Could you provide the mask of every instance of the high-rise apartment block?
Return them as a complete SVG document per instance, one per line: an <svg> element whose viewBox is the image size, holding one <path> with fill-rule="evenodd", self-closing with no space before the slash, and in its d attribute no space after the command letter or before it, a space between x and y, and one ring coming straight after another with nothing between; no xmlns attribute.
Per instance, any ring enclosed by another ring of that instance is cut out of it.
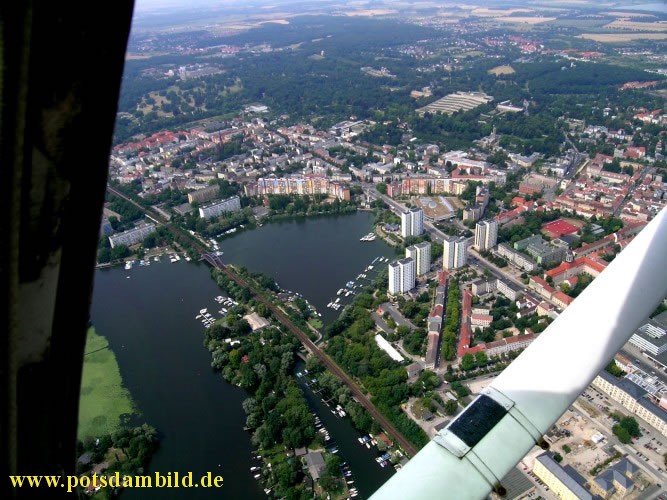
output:
<svg viewBox="0 0 667 500"><path fill-rule="evenodd" d="M490 249L496 245L498 232L498 222L492 218L491 220L483 221L476 224L475 236L475 240L474 244L477 250L481 251Z"/></svg>
<svg viewBox="0 0 667 500"><path fill-rule="evenodd" d="M446 269L454 269L462 267L466 264L467 260L466 254L467 246L467 240L463 237L455 237L446 237L443 242L443 267Z"/></svg>
<svg viewBox="0 0 667 500"><path fill-rule="evenodd" d="M406 257L412 258L416 264L416 275L420 276L429 272L431 264L431 244L428 242L423 242L406 248Z"/></svg>
<svg viewBox="0 0 667 500"><path fill-rule="evenodd" d="M423 232L423 222L424 214L422 209L414 207L401 213L401 235L405 238L412 236L420 236Z"/></svg>
<svg viewBox="0 0 667 500"><path fill-rule="evenodd" d="M415 287L415 279L416 275L415 268L415 263L414 259L408 257L391 263L389 265L389 293L393 295L401 294L407 292Z"/></svg>

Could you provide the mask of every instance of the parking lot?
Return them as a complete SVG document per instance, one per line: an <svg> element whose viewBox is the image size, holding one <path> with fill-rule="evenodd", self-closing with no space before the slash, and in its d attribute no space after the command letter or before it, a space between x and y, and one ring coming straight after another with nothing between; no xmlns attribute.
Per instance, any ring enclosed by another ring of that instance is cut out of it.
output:
<svg viewBox="0 0 667 500"><path fill-rule="evenodd" d="M634 441L628 447L634 450L633 453L635 459L645 464L661 475L662 481L667 481L667 472L665 467L663 454L667 452L667 438L651 427L639 418L636 418L640 426L642 436ZM615 422L608 414L612 412L617 412L624 415L630 415L629 411L618 404L596 388L589 386L585 392L581 395L580 402L582 398L597 410L599 414L594 418L604 424L609 433Z"/></svg>

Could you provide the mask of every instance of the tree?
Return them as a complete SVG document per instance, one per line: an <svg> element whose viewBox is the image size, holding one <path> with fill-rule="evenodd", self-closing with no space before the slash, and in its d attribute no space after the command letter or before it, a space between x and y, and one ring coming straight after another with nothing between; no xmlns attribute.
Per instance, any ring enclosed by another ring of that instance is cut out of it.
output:
<svg viewBox="0 0 667 500"><path fill-rule="evenodd" d="M396 328L396 332L395 332L398 337L404 337L410 333L410 329L408 326L404 325L400 325Z"/></svg>
<svg viewBox="0 0 667 500"><path fill-rule="evenodd" d="M462 398L470 394L470 390L465 386L459 382L455 381L451 383L451 385L452 389L456 392L458 397Z"/></svg>
<svg viewBox="0 0 667 500"><path fill-rule="evenodd" d="M446 415L450 416L455 414L458 408L458 404L456 401L452 400L447 400L449 401L445 402L444 409Z"/></svg>
<svg viewBox="0 0 667 500"><path fill-rule="evenodd" d="M463 355L461 362L461 367L464 371L468 371L473 369L475 366L475 360L472 354L468 353L467 353Z"/></svg>
<svg viewBox="0 0 667 500"><path fill-rule="evenodd" d="M440 385L441 381L437 374L429 370L425 370L420 376L417 382L417 384L421 383L422 387L423 387L424 391L430 391Z"/></svg>
<svg viewBox="0 0 667 500"><path fill-rule="evenodd" d="M377 183L376 186L377 191L384 195L388 194L387 193L387 187L386 183Z"/></svg>
<svg viewBox="0 0 667 500"><path fill-rule="evenodd" d="M630 443L632 440L629 432L624 428L620 425L617 424L612 427L612 431L617 437L621 443L626 444Z"/></svg>
<svg viewBox="0 0 667 500"><path fill-rule="evenodd" d="M99 250L98 255L98 262L101 263L106 263L110 261L111 259L111 253L109 248L103 248Z"/></svg>
<svg viewBox="0 0 667 500"><path fill-rule="evenodd" d="M475 361L478 367L485 367L488 362L487 356L485 352L481 351L476 353L475 354Z"/></svg>
<svg viewBox="0 0 667 500"><path fill-rule="evenodd" d="M267 307L264 303L259 303L256 308L256 311L259 316L263 317L267 317L269 313L269 311Z"/></svg>
<svg viewBox="0 0 667 500"><path fill-rule="evenodd" d="M612 360L607 366L605 370L614 376L620 378L624 376L625 372L618 366L614 360Z"/></svg>
<svg viewBox="0 0 667 500"><path fill-rule="evenodd" d="M339 475L340 471L341 459L336 455L327 455L325 460L327 472L328 473L333 476Z"/></svg>
<svg viewBox="0 0 667 500"><path fill-rule="evenodd" d="M125 245L117 245L111 249L110 255L112 260L117 260L122 259L129 256L130 252L129 248Z"/></svg>
<svg viewBox="0 0 667 500"><path fill-rule="evenodd" d="M641 433L639 425L637 421L632 417L625 417L621 419L620 424L629 434L630 436L635 437L640 437Z"/></svg>

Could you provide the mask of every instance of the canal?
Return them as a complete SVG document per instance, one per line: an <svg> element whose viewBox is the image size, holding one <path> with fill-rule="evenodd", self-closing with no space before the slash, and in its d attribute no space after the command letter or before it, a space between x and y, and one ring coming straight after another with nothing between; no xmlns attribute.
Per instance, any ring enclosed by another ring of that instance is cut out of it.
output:
<svg viewBox="0 0 667 500"><path fill-rule="evenodd" d="M226 382L210 369L210 355L203 345L203 326L195 317L203 307L216 312L220 307L213 298L222 293L212 280L207 266L182 261L172 264L163 256L162 262L129 270L118 268L97 271L91 313L92 320L99 333L107 337L117 357L123 379L142 414L136 421L154 425L161 433L161 447L151 463L151 471L190 473L196 478L209 471L224 476L224 485L221 490L169 490L169 498L263 498L265 493L250 473L252 451L249 434L243 431L245 416L240 403L248 396L246 392ZM378 255L392 256L392 249L380 241L361 243L358 239L371 230L372 218L367 212L353 215L276 223L221 241L223 260L272 275L282 287L301 293L323 313L323 319L331 321L338 313L325 307L339 288L362 271ZM360 492L366 497L382 484L391 472L379 468L373 459L376 455L358 445L356 432L348 419L337 419L322 412L321 419L332 418L330 430L359 482ZM123 492L125 498L165 498L164 491L143 489ZM315 397L311 403L317 408Z"/></svg>

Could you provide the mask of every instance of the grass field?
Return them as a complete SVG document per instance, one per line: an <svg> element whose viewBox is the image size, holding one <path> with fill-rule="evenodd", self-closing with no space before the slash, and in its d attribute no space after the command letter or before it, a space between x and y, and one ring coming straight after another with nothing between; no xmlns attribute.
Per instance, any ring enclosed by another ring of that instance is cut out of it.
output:
<svg viewBox="0 0 667 500"><path fill-rule="evenodd" d="M667 23L661 22L636 22L625 20L616 20L604 26L604 28L609 29L632 31L659 32L667 30Z"/></svg>
<svg viewBox="0 0 667 500"><path fill-rule="evenodd" d="M503 66L498 66L491 69L487 71L487 73L492 74L496 75L494 76L507 75L513 74L516 72L515 71L511 66L507 65L501 65Z"/></svg>
<svg viewBox="0 0 667 500"><path fill-rule="evenodd" d="M667 33L627 33L605 34L589 34L578 35L578 38L582 38L604 43L621 43L630 42L634 40L640 40L644 39L649 40L663 40L667 39Z"/></svg>
<svg viewBox="0 0 667 500"><path fill-rule="evenodd" d="M312 326L317 329L319 329L323 327L323 323L322 322L319 318L313 318L315 317L308 319L308 323Z"/></svg>
<svg viewBox="0 0 667 500"><path fill-rule="evenodd" d="M551 22L557 19L554 17L548 17L538 16L530 17L526 16L522 17L516 16L509 16L507 17L496 17L495 20L501 22L519 24L526 24L531 25L544 23Z"/></svg>
<svg viewBox="0 0 667 500"><path fill-rule="evenodd" d="M136 413L136 408L127 389L123 386L118 364L114 353L109 349L107 339L97 334L94 328L90 328L87 335L83 368L80 401L78 435L80 440L88 436L95 437L112 432L117 429L121 422L121 415Z"/></svg>

